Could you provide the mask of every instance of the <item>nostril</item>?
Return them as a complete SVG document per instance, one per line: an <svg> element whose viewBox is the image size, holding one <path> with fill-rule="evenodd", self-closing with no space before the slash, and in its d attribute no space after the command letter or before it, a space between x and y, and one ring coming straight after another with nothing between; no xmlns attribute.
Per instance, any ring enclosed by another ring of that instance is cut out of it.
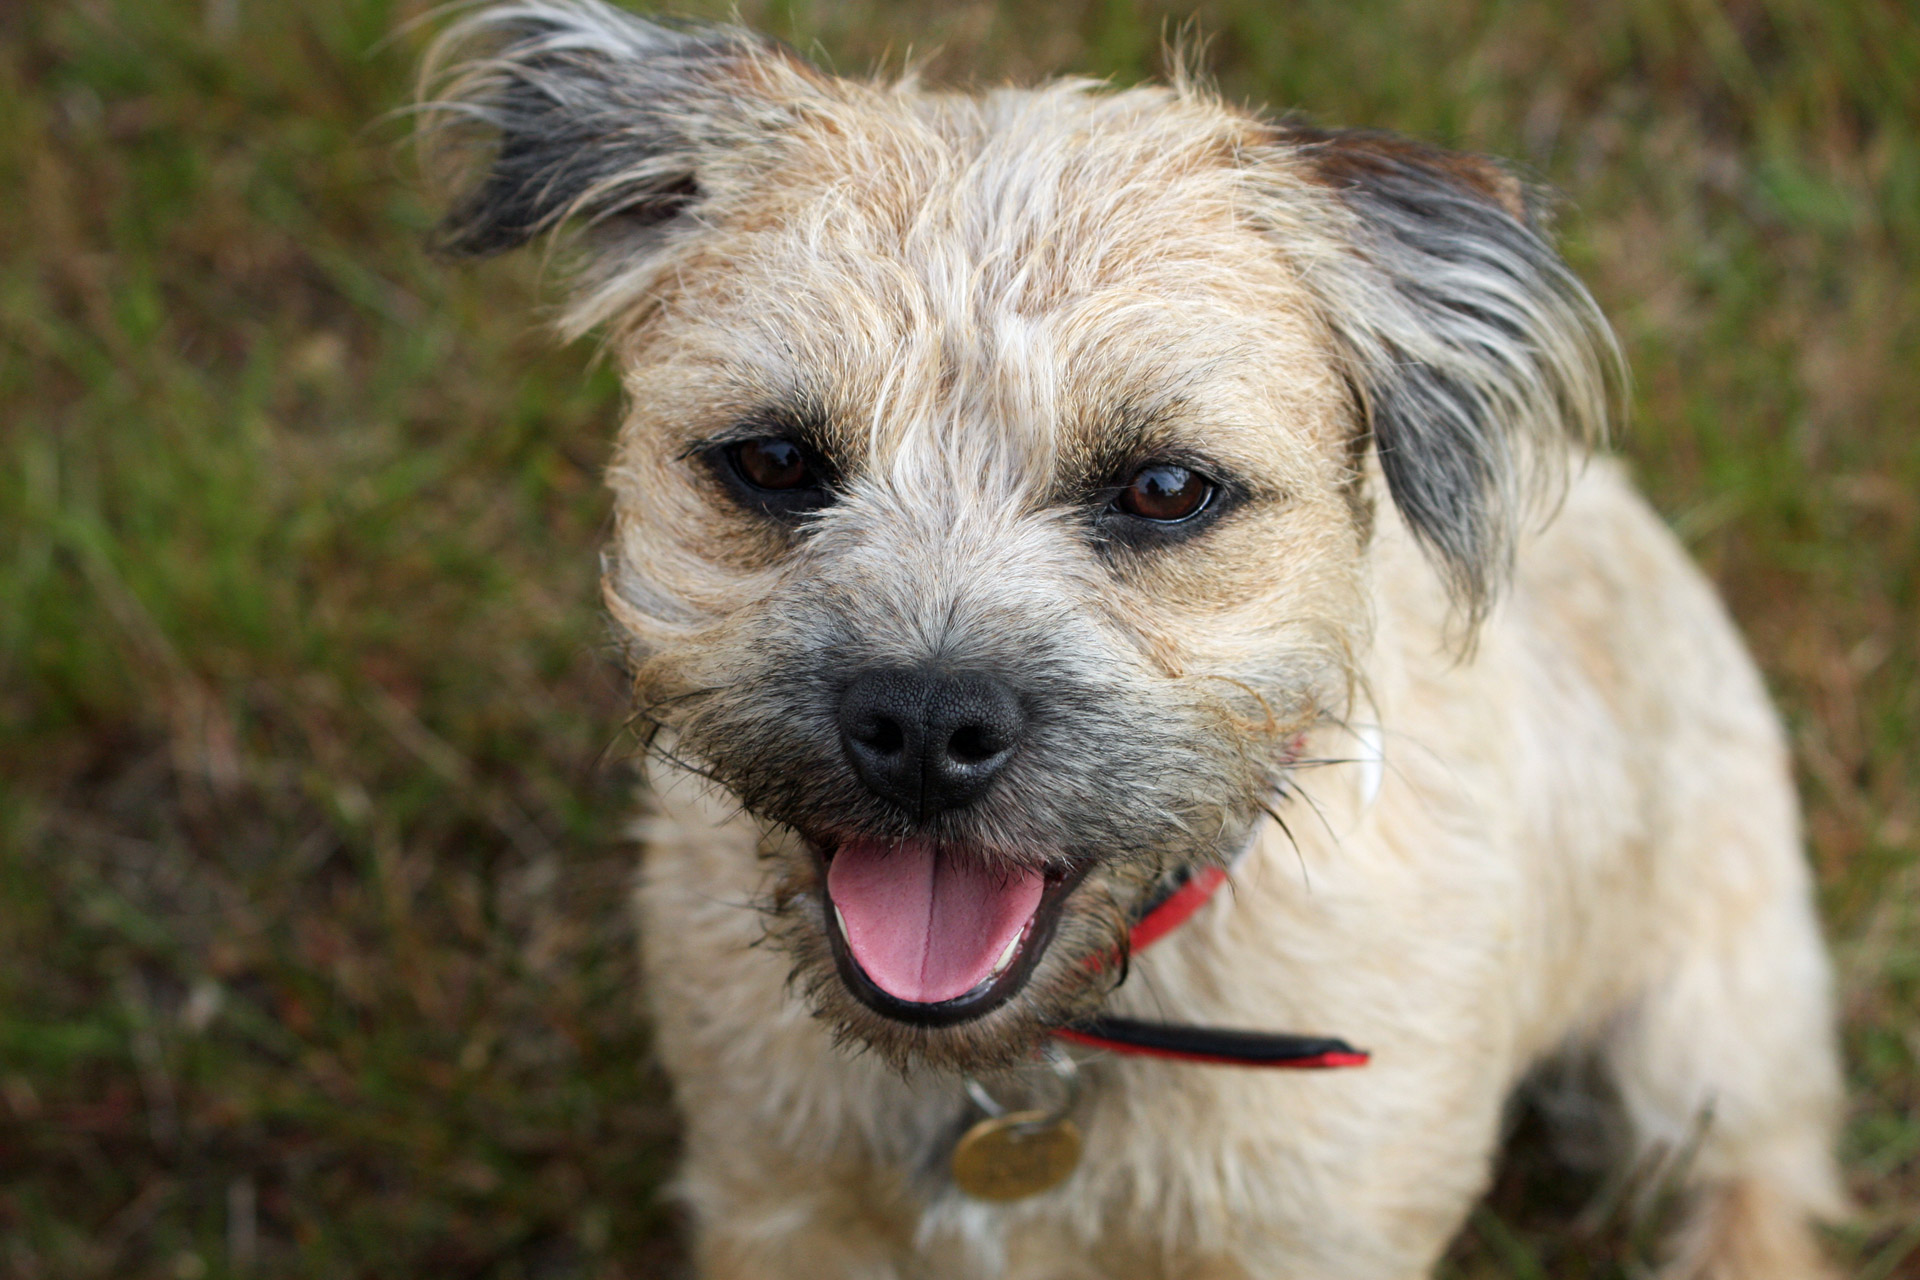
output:
<svg viewBox="0 0 1920 1280"><path fill-rule="evenodd" d="M903 727L895 720L882 716L875 716L854 735L856 741L878 754L888 756L898 754L905 747L906 737Z"/></svg>
<svg viewBox="0 0 1920 1280"><path fill-rule="evenodd" d="M987 726L970 724L961 726L952 733L947 744L947 754L957 762L968 765L981 763L1001 754L1006 749L1000 740L1001 735L995 733Z"/></svg>

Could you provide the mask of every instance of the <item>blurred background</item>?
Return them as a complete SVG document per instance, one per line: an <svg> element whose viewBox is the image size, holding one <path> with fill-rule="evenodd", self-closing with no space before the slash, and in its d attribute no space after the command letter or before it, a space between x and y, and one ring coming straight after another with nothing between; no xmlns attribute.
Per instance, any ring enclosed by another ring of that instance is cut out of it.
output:
<svg viewBox="0 0 1920 1280"><path fill-rule="evenodd" d="M543 285L533 256L453 270L422 253L425 207L395 119L427 30L417 0L14 0L0 5L0 1275L15 1277L654 1277L679 1272L674 1219L655 1200L675 1139L640 1019L626 898L632 737L594 586L617 386L586 345L555 351L542 332ZM987 82L1073 71L1129 82L1158 71L1163 36L1193 16L1229 96L1510 156L1566 193L1565 248L1619 328L1636 372L1634 415L1620 445L1658 505L1727 593L1789 720L1841 985L1852 1093L1844 1155L1862 1215L1833 1239L1850 1275L1920 1277L1920 134L1920 13L1903 0L1212 0L1195 9L1151 0L741 0L740 16L845 72L927 55L934 79ZM1443 1270L1446 1276L1630 1276L1648 1255L1607 1188L1555 1170L1539 1142L1523 1140Z"/></svg>

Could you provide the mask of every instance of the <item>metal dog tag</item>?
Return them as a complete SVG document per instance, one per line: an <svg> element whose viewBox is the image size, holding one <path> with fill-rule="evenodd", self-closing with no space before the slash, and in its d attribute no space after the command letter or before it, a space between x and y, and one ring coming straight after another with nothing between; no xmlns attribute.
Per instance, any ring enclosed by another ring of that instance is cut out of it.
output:
<svg viewBox="0 0 1920 1280"><path fill-rule="evenodd" d="M1044 1192L1064 1181L1078 1165L1083 1144L1078 1127L1069 1119L1038 1110L1005 1113L979 1120L960 1139L951 1156L951 1169L955 1184L965 1193L982 1201L1009 1202Z"/></svg>

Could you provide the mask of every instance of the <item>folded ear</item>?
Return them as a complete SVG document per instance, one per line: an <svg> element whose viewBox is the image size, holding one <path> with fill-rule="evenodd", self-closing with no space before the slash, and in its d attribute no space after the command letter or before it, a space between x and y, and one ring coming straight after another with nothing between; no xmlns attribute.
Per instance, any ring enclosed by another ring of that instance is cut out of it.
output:
<svg viewBox="0 0 1920 1280"><path fill-rule="evenodd" d="M783 47L735 27L649 22L598 0L517 0L483 8L450 28L430 51L422 80L430 155L469 178L436 229L436 247L455 256L479 257L515 248L571 220L629 235L657 229L702 200L727 164L739 165L742 150L763 149L820 81L820 75Z"/></svg>
<svg viewBox="0 0 1920 1280"><path fill-rule="evenodd" d="M1379 133L1323 130L1286 122L1275 129L1286 167L1335 192L1344 215L1334 220L1347 251L1306 271L1308 284L1321 292L1327 322L1347 352L1368 431L1394 503L1438 564L1471 622L1480 618L1510 570L1517 532L1535 496L1557 489L1570 451L1604 439L1625 379L1616 343L1597 305L1546 240L1532 192L1496 163Z"/></svg>

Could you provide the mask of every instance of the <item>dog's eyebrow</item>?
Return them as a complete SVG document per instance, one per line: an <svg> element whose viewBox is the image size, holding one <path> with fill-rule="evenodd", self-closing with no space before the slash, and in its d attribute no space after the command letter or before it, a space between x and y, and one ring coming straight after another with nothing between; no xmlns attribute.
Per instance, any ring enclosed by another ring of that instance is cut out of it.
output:
<svg viewBox="0 0 1920 1280"><path fill-rule="evenodd" d="M1150 402L1125 402L1115 405L1090 422L1090 427L1062 451L1059 467L1045 496L1048 505L1077 505L1111 496L1139 467L1153 462L1184 466L1202 473L1238 497L1270 496L1266 487L1195 444L1193 436L1179 426L1186 401L1176 399Z"/></svg>
<svg viewBox="0 0 1920 1280"><path fill-rule="evenodd" d="M840 462L844 443L833 429L832 418L824 403L813 397L797 395L787 399L770 401L738 415L727 425L693 440L679 452L683 460L716 447L753 440L771 438L791 439L808 447L829 463Z"/></svg>
<svg viewBox="0 0 1920 1280"><path fill-rule="evenodd" d="M1147 460L1164 457L1171 461L1178 455L1191 456L1192 450L1172 427L1182 404L1177 401L1147 401L1128 400L1106 406L1066 436L1071 443L1061 453L1061 466L1048 495L1052 501L1081 501L1125 479L1122 472Z"/></svg>

